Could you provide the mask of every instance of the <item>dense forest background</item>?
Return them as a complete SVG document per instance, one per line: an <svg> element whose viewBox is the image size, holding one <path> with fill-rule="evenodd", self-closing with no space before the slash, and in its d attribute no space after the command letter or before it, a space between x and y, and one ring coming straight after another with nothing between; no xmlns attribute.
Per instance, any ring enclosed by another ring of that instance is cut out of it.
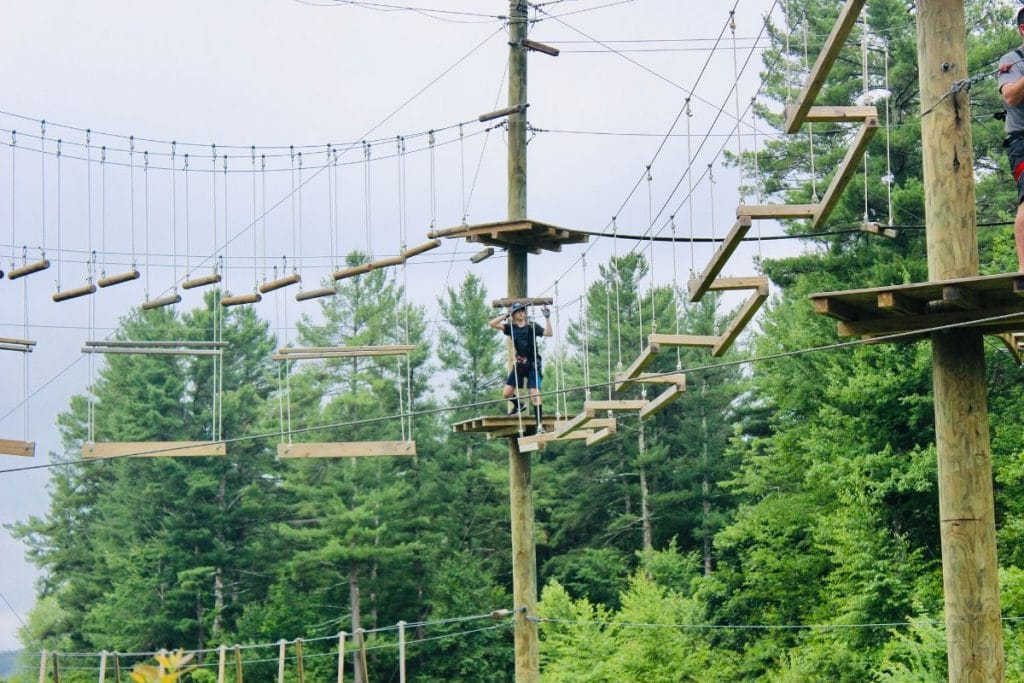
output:
<svg viewBox="0 0 1024 683"><path fill-rule="evenodd" d="M863 83L859 25L817 102L850 105L867 90L889 89L865 174L852 181L824 235L805 237L802 256L761 261L774 295L741 346L719 360L698 349L662 354L654 370L684 369L688 388L682 399L643 425L622 416L617 437L593 449L559 444L536 456L534 474L543 676L552 681L770 680L932 681L946 678L929 342L816 349L837 341L834 323L811 312L808 293L926 280L914 13L905 0L871 0L866 10L869 83ZM400 283L378 270L346 282L316 317L298 320L296 346L413 343L410 359L339 359L281 367L269 358L278 341L269 325L247 309L229 309L222 323L231 358L223 366L224 435L274 434L286 418L297 442L416 438L419 457L277 462L275 437L231 442L228 458L129 459L53 468L50 513L13 526L46 576L22 637L27 651L126 652L306 638L306 677L333 681L335 634L409 622L409 674L417 681L509 681L512 669L511 622L485 618L492 610L512 608L505 442L449 432L449 422L504 410L495 400L505 368L502 339L487 327L490 294L473 275L439 296L439 323L406 301ZM603 385L637 350L654 317L659 330L708 335L726 326L734 313L714 296L692 305L668 283L649 290L646 259L633 252L604 264L587 293L586 319L560 320L562 347L546 349L547 387ZM89 404L94 401L96 439L132 441L210 439L214 366L208 358L110 357L91 396L77 396L59 420L65 449L55 459L76 460L90 429ZM1008 679L1024 679L1024 482L1021 371L999 343L986 344ZM1017 265L1010 228L1015 192L1001 146L1000 104L992 79L972 89L981 274L1012 271ZM814 160L805 134L776 137L742 159L752 194L772 202L807 203L829 177L811 179L811 169L835 169L853 130L824 124L814 128ZM758 114L771 125L806 73L803 35L812 60L838 12L835 0L783 2L788 25L773 28ZM968 0L969 73L984 73L1020 41L1004 3ZM214 293L202 309L134 312L121 321L119 339L214 339ZM398 680L393 629L369 634L368 664L373 680ZM248 680L270 680L276 670L276 645L249 655ZM891 223L897 237L885 239L855 229L865 220ZM548 397L547 413L578 408L584 392L573 391L564 404ZM61 680L95 680L71 666ZM808 227L796 220L786 230L803 236ZM411 407L411 422L389 418Z"/></svg>

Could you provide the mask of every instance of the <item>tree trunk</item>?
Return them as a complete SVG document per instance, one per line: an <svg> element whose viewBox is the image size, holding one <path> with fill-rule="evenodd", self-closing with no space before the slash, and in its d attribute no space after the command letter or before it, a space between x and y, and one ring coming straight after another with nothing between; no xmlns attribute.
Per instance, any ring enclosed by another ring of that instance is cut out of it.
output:
<svg viewBox="0 0 1024 683"><path fill-rule="evenodd" d="M638 434L639 452L641 463L639 469L641 500L642 544L642 549L647 552L653 549L652 517L650 508L649 489L644 461L646 453L645 425L641 422Z"/></svg>

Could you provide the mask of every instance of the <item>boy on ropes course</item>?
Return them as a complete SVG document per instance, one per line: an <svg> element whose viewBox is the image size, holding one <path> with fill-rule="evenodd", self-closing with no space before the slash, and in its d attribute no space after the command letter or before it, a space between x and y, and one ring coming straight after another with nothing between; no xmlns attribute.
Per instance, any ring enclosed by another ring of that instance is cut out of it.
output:
<svg viewBox="0 0 1024 683"><path fill-rule="evenodd" d="M1018 203L1014 224L1015 241L1020 271L1024 273L1024 44L1000 58L998 70L998 85L1006 112L1005 121L1006 137L1003 144L1006 148L1012 172L1017 185ZM1015 12L1015 26L1024 40L1024 7Z"/></svg>
<svg viewBox="0 0 1024 683"><path fill-rule="evenodd" d="M502 397L511 400L509 415L514 415L524 410L526 406L518 397L517 392L525 379L528 388L536 422L536 433L545 433L542 423L543 411L540 393L542 374L542 359L537 349L536 337L553 337L553 332L549 310L546 306L541 309L546 322L544 327L533 321L527 322L526 305L522 303L513 303L508 312L489 321L489 325L492 329L499 330L511 338L516 356L514 365L506 379Z"/></svg>

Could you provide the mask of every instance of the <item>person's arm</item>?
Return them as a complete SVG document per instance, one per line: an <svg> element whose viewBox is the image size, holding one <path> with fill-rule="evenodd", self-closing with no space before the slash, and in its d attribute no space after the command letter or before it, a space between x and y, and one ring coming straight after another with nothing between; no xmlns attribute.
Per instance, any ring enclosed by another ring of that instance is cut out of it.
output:
<svg viewBox="0 0 1024 683"><path fill-rule="evenodd" d="M502 332L504 325L508 319L508 314L504 313L492 319L488 323L489 327Z"/></svg>
<svg viewBox="0 0 1024 683"><path fill-rule="evenodd" d="M1005 84L1001 86L1000 90L1003 100L1007 106L1017 106L1024 103L1024 76L1014 81Z"/></svg>
<svg viewBox="0 0 1024 683"><path fill-rule="evenodd" d="M544 337L553 337L553 330L551 320L551 316L549 308L545 306L542 310L542 313L545 319L545 325L543 333Z"/></svg>

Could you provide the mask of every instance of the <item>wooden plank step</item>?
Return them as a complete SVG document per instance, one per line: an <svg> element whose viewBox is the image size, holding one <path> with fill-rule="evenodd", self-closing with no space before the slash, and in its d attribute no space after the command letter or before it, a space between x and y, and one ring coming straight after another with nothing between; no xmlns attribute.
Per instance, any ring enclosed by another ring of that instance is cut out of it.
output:
<svg viewBox="0 0 1024 683"><path fill-rule="evenodd" d="M752 225L750 216L744 214L737 217L735 223L726 236L699 277L688 282L688 290L691 302L699 301L709 289L711 285Z"/></svg>
<svg viewBox="0 0 1024 683"><path fill-rule="evenodd" d="M778 205L743 205L737 208L737 213L755 219L807 218L814 218L818 211L818 204L780 204Z"/></svg>
<svg viewBox="0 0 1024 683"><path fill-rule="evenodd" d="M641 410L646 406L648 402L644 400L595 400L591 401L585 401L584 406L584 410L605 411L637 411Z"/></svg>
<svg viewBox="0 0 1024 683"><path fill-rule="evenodd" d="M844 106L827 106L810 106L803 118L804 122L814 123L819 122L851 122L862 121L868 118L878 118L878 109L874 106L866 105ZM796 107L788 104L784 109L787 120Z"/></svg>
<svg viewBox="0 0 1024 683"><path fill-rule="evenodd" d="M768 296L768 287L763 287L754 292L731 322L712 350L712 356L717 357L722 355L728 350L763 304Z"/></svg>
<svg viewBox="0 0 1024 683"><path fill-rule="evenodd" d="M564 422L560 423L554 433L556 439L566 438L570 434L580 429L595 418L595 411L589 408L585 405L583 410L576 416Z"/></svg>
<svg viewBox="0 0 1024 683"><path fill-rule="evenodd" d="M658 345L670 347L713 347L717 344L719 337L715 335L663 334L658 333L649 335L648 339L650 343L657 343Z"/></svg>
<svg viewBox="0 0 1024 683"><path fill-rule="evenodd" d="M341 458L369 457L386 456L413 456L417 454L415 441L357 441L351 442L316 443L279 443L277 449L277 459Z"/></svg>
<svg viewBox="0 0 1024 683"><path fill-rule="evenodd" d="M595 446L606 441L615 435L617 430L616 426L612 425L612 426L597 430L594 434L587 438L586 443L587 447Z"/></svg>
<svg viewBox="0 0 1024 683"><path fill-rule="evenodd" d="M639 418L642 420L656 414L665 408L685 392L685 384L682 388L678 385L672 385L667 389L645 405L639 412Z"/></svg>
<svg viewBox="0 0 1024 683"><path fill-rule="evenodd" d="M660 351L660 346L654 343L649 343L648 345L639 356L621 375L624 380L616 382L615 391L619 391L631 385L633 379L641 374L644 369L653 362L654 358Z"/></svg>
<svg viewBox="0 0 1024 683"><path fill-rule="evenodd" d="M860 161L863 157L868 145L878 129L878 119L873 117L865 120L847 151L836 172L829 186L818 205L812 223L812 228L819 229L831 213L848 183L857 169Z"/></svg>
<svg viewBox="0 0 1024 683"><path fill-rule="evenodd" d="M647 384L673 384L685 388L686 382L686 377L685 373L674 373L670 374L652 373L643 373L631 381L636 383ZM616 374L616 382L622 378L622 373Z"/></svg>
<svg viewBox="0 0 1024 683"><path fill-rule="evenodd" d="M35 449L35 442L5 439L0 439L0 455L8 455L26 457L34 457Z"/></svg>
<svg viewBox="0 0 1024 683"><path fill-rule="evenodd" d="M222 442L188 441L170 441L168 442L84 442L82 456L86 458L95 459L122 457L145 458L156 457L181 457L226 456L226 444Z"/></svg>

